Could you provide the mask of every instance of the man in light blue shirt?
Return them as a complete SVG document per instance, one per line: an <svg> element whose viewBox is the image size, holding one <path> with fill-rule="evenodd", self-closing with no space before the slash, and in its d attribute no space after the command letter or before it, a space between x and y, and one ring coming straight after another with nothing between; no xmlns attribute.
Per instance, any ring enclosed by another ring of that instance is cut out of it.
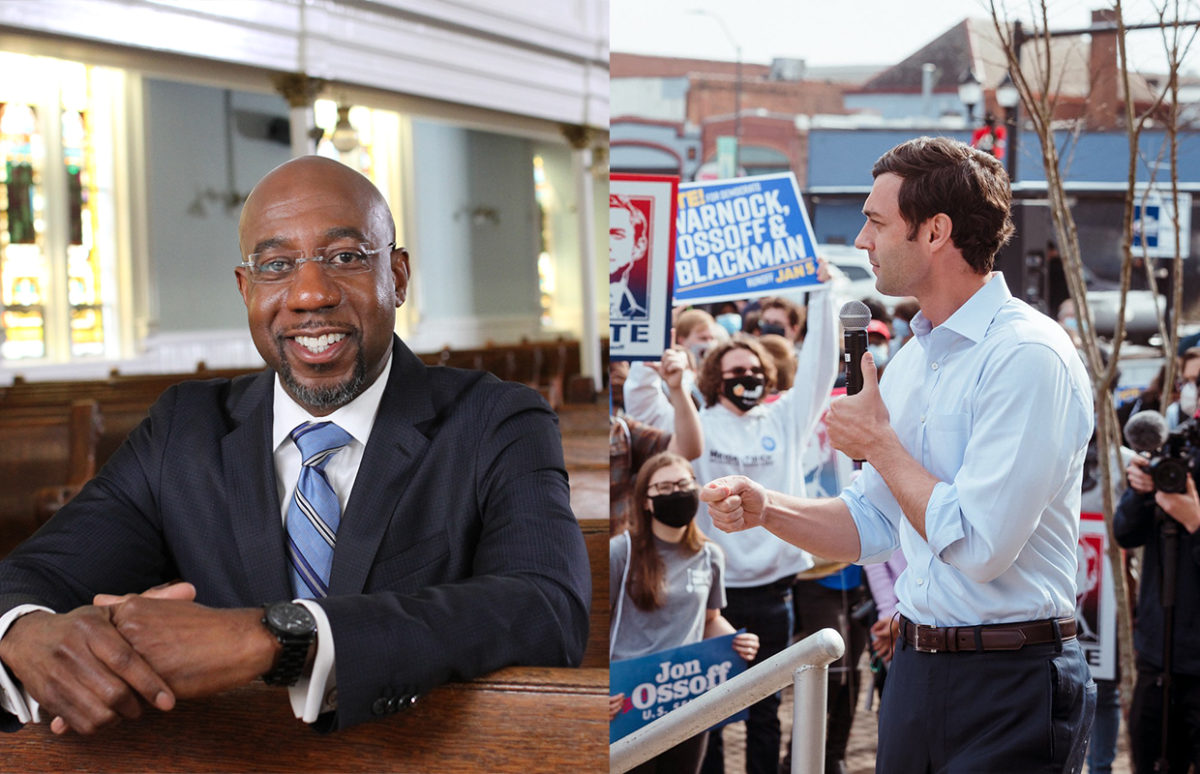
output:
<svg viewBox="0 0 1200 774"><path fill-rule="evenodd" d="M922 311L911 321L915 337L892 358L882 386L869 353L863 359L864 388L860 393L834 402L827 420L830 438L839 451L868 463L855 483L835 499L802 499L771 492L741 476L717 479L702 490L716 526L733 531L759 526L822 557L860 562L882 561L900 547L909 565L897 582L900 634L881 709L877 768L890 772L960 771L985 772L1079 771L1094 708L1095 690L1074 631L1076 557L1083 462L1094 419L1089 378L1069 338L1056 323L1011 296L1001 274L992 272L995 254L1012 233L1010 184L1001 164L991 156L945 138L917 138L896 147L877 160L857 246L868 251L881 294L917 297Z"/></svg>

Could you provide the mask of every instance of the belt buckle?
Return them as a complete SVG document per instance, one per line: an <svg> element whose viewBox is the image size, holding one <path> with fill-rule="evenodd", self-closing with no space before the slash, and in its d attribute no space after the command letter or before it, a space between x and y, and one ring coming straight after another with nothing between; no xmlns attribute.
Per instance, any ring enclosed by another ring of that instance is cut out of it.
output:
<svg viewBox="0 0 1200 774"><path fill-rule="evenodd" d="M915 638L914 647L919 652L935 653L939 652L940 639L939 633L936 628L918 624L914 624L915 630ZM923 644L923 640L929 641L929 644Z"/></svg>

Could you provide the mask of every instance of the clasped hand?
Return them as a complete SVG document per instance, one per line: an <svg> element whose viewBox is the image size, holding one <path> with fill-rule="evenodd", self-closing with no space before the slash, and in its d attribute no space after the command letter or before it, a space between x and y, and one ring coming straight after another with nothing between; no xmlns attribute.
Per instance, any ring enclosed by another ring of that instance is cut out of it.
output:
<svg viewBox="0 0 1200 774"><path fill-rule="evenodd" d="M258 609L216 609L194 604L195 590L189 583L177 583L149 590L141 595L97 595L92 604L61 615L38 611L16 619L0 642L0 659L46 712L55 715L50 729L59 735L70 729L85 735L122 720L141 717L143 701L162 711L173 709L176 700L211 695L248 682L271 669L277 643L260 623L261 613Z"/></svg>

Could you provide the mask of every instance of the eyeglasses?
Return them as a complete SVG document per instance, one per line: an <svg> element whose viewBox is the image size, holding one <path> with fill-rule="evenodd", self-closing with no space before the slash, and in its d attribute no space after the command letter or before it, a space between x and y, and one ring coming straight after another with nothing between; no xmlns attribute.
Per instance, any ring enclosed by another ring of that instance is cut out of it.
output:
<svg viewBox="0 0 1200 774"><path fill-rule="evenodd" d="M280 283L290 281L304 262L314 262L320 265L326 274L334 277L349 276L370 272L373 267L372 258L380 253L395 250L395 243L389 243L386 247L372 248L368 244L334 245L316 249L311 257L305 258L302 250L285 250L272 248L261 252L249 254L240 266L247 269L256 283Z"/></svg>
<svg viewBox="0 0 1200 774"><path fill-rule="evenodd" d="M676 481L657 482L649 485L648 492L651 496L660 495L666 495L678 492L685 492L696 488L696 483L694 479L689 478Z"/></svg>

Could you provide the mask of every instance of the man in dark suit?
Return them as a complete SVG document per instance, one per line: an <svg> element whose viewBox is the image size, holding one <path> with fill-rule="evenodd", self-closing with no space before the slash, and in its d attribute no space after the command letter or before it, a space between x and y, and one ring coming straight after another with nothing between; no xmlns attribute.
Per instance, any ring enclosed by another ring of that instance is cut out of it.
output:
<svg viewBox="0 0 1200 774"><path fill-rule="evenodd" d="M365 177L334 161L305 156L269 172L247 199L238 231L244 263L235 270L255 343L271 370L237 379L182 383L168 390L103 470L39 532L0 564L0 727L51 717L53 730L87 733L151 707L170 709L176 699L213 694L259 678L288 686L296 716L335 729L402 709L439 683L470 678L510 664L573 665L580 661L587 636L590 583L586 550L573 514L555 417L535 392L479 372L425 367L393 333L396 309L405 299L410 269L386 203ZM315 430L340 436L335 448L305 449L300 437ZM300 531L316 528L316 550Z"/></svg>

